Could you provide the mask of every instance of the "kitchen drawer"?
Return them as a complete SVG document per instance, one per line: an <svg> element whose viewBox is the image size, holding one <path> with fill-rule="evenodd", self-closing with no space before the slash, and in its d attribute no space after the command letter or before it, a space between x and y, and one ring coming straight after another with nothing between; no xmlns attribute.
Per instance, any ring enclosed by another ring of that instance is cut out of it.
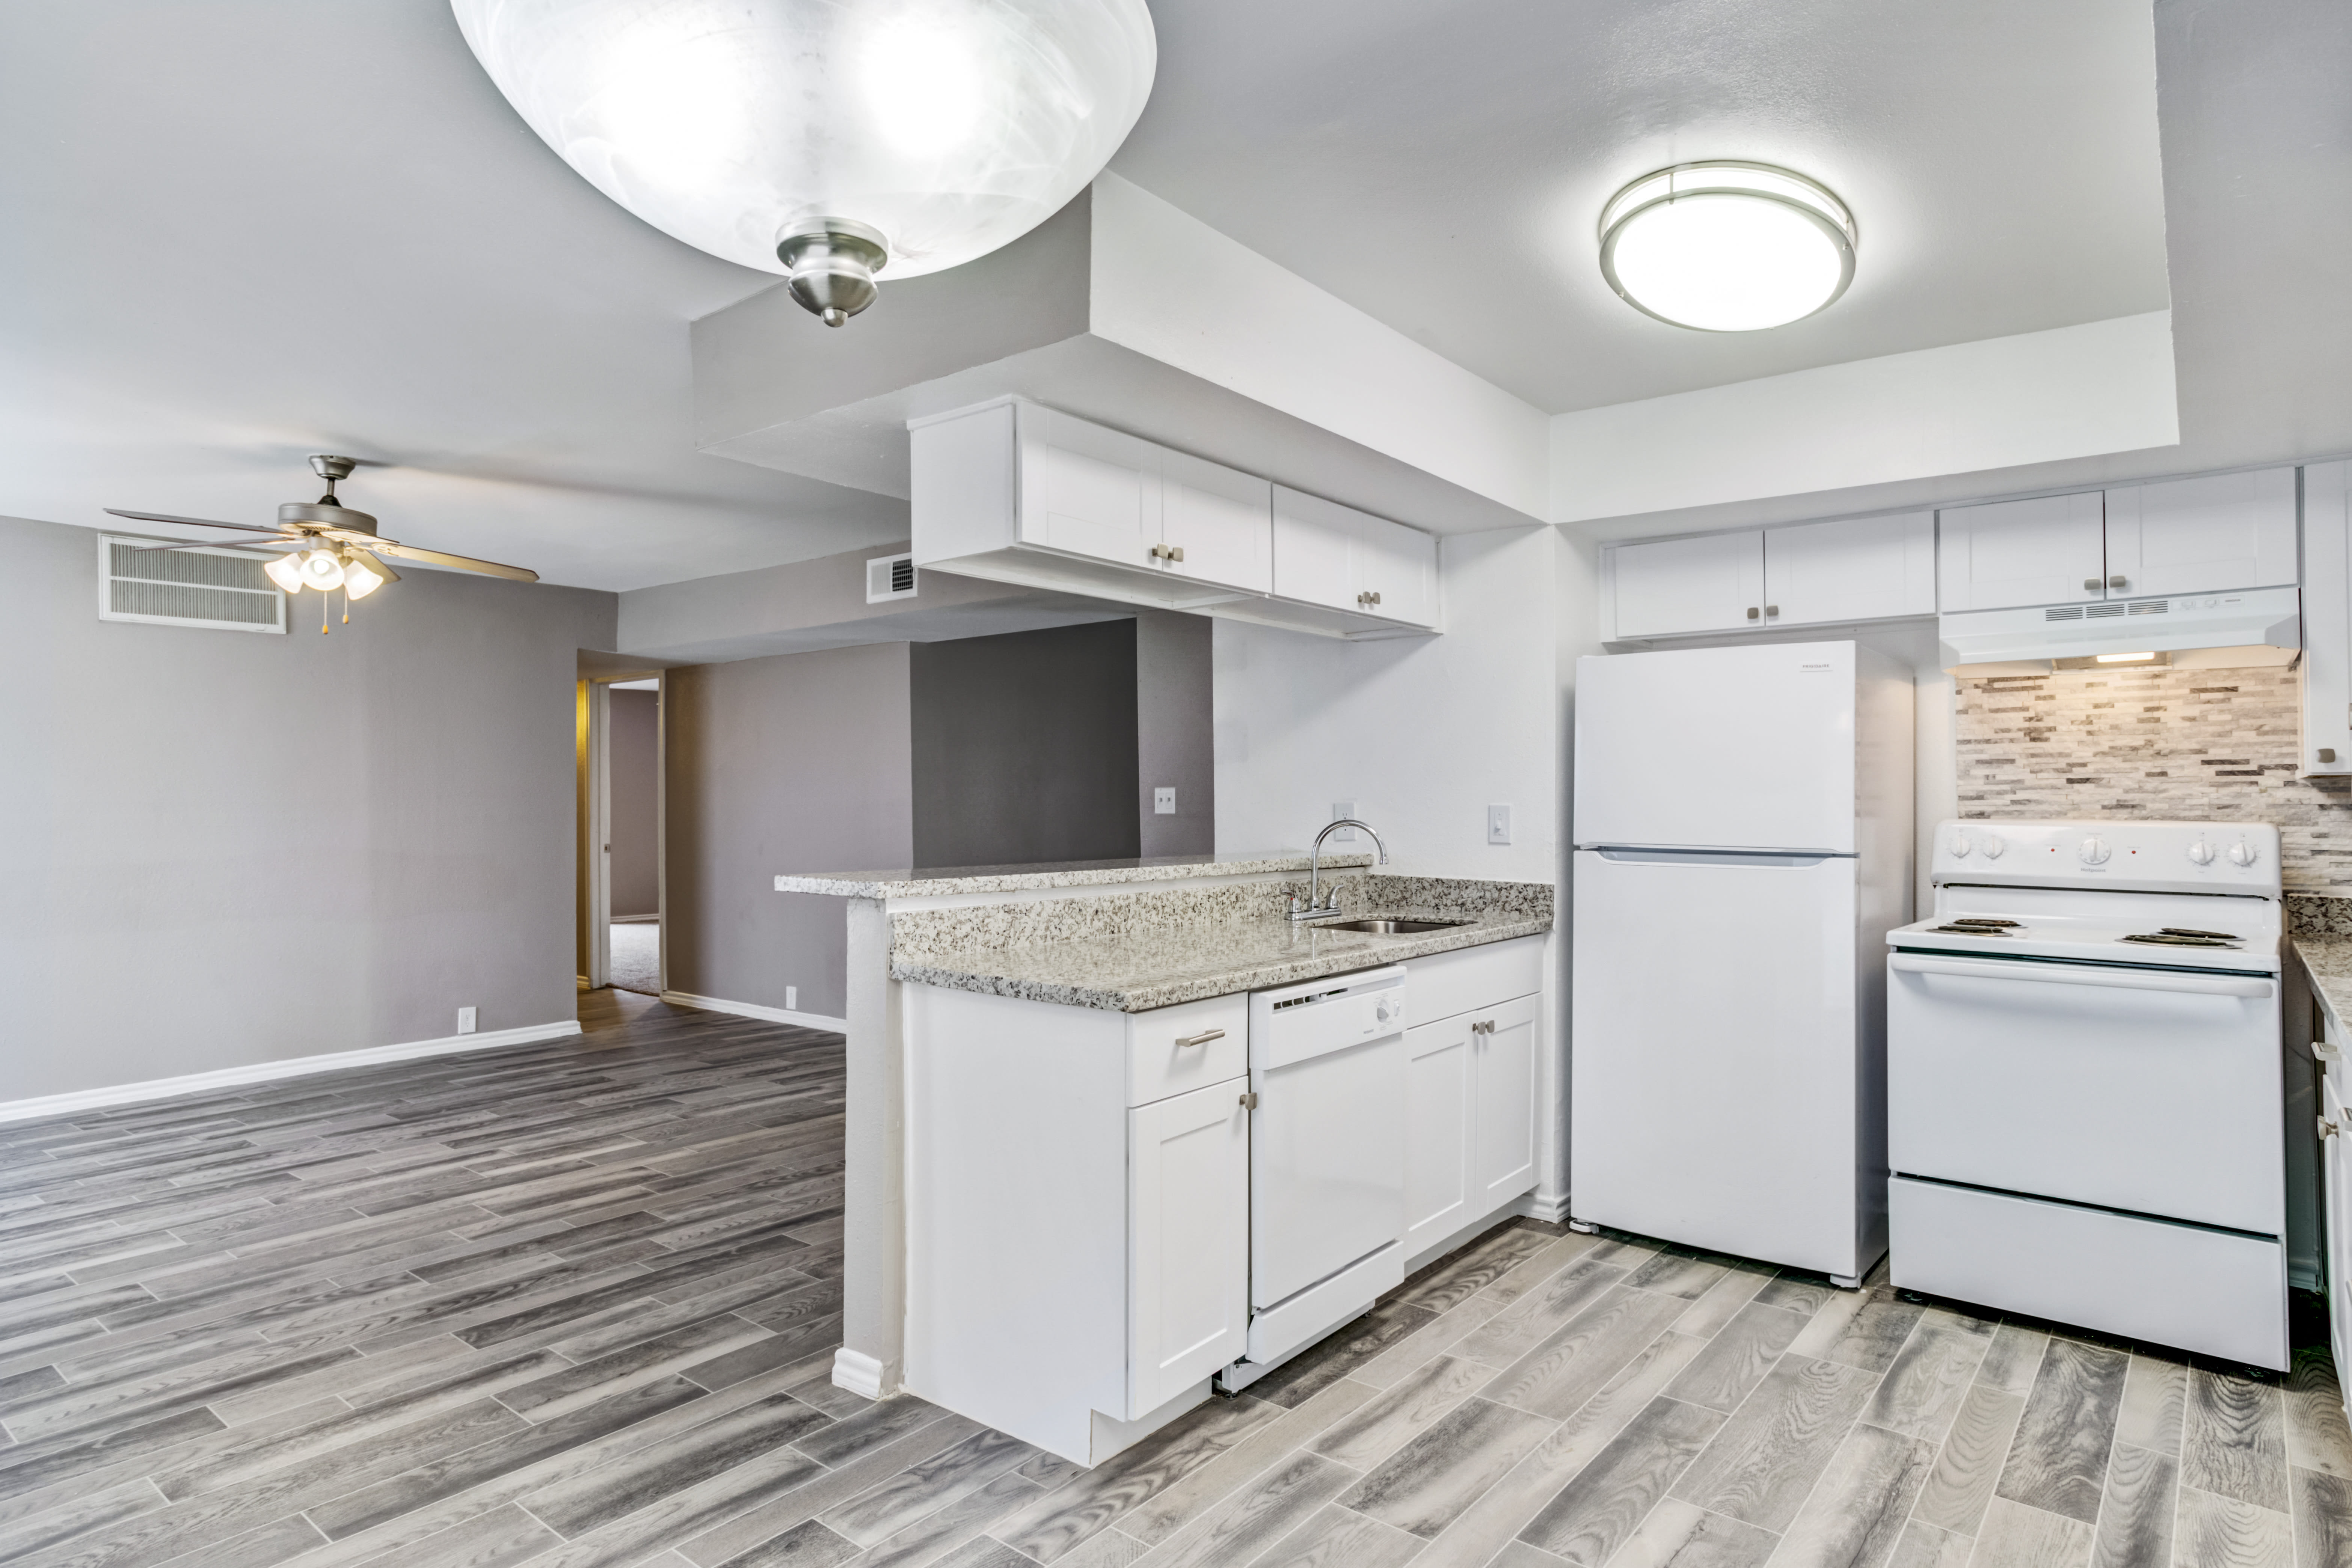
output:
<svg viewBox="0 0 2352 1568"><path fill-rule="evenodd" d="M2275 1240L1895 1176L1889 1183L1892 1282L1898 1287L2275 1370L2287 1365L2286 1287L2284 1248Z"/></svg>
<svg viewBox="0 0 2352 1568"><path fill-rule="evenodd" d="M1488 1006L1542 990L1544 938L1538 935L1445 952L1407 962L1407 1003L1412 1023L1426 1024L1472 1009Z"/></svg>
<svg viewBox="0 0 2352 1568"><path fill-rule="evenodd" d="M1247 1073L1248 995L1238 994L1129 1016L1128 1106L1139 1106ZM1221 1030L1222 1036L1192 1046L1179 1043Z"/></svg>

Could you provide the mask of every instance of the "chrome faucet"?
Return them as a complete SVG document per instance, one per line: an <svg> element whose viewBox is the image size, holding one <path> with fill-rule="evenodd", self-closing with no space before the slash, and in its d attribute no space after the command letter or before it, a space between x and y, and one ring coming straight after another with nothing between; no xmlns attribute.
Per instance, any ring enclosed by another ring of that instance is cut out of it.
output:
<svg viewBox="0 0 2352 1568"><path fill-rule="evenodd" d="M1303 909L1296 894L1291 897L1288 917L1293 922L1325 918L1342 912L1336 902L1336 887L1319 907L1318 901L1319 888L1319 852L1323 842L1332 832L1342 827L1360 828L1371 837L1378 851L1377 864L1388 864L1384 844L1376 831L1360 819L1344 818L1332 821L1317 836L1310 852L1310 889Z"/></svg>

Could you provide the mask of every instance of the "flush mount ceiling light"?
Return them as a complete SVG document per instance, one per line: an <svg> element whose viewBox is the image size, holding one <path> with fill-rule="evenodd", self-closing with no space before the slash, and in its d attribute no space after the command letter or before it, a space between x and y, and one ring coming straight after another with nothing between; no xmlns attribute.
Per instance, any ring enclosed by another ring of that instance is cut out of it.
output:
<svg viewBox="0 0 2352 1568"><path fill-rule="evenodd" d="M1601 268L1611 285L1629 304L1661 321L1705 331L1748 331L1780 326L1813 314L1839 298L1853 278L1857 234L1852 214L1832 192L1801 174L1762 164L1720 160L1682 164L1653 173L1625 186L1605 205L1601 221Z"/></svg>
<svg viewBox="0 0 2352 1568"><path fill-rule="evenodd" d="M1098 174L1138 119L1153 81L1157 42L1144 0L451 0L462 33L495 84L537 133L592 185L649 224L709 254L788 278L793 297L834 327L873 302L877 272L907 279L957 266L1010 243L1062 207Z"/></svg>

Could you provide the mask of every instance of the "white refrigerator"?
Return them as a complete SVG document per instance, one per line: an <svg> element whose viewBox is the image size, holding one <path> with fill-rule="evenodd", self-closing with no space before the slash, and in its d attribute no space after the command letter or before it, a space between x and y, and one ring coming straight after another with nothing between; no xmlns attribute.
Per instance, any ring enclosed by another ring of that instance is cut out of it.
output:
<svg viewBox="0 0 2352 1568"><path fill-rule="evenodd" d="M1885 1250L1884 933L1912 918L1914 689L1907 667L1853 642L1813 642L1582 657L1575 687L1570 1023L1570 1219L1857 1281Z"/></svg>

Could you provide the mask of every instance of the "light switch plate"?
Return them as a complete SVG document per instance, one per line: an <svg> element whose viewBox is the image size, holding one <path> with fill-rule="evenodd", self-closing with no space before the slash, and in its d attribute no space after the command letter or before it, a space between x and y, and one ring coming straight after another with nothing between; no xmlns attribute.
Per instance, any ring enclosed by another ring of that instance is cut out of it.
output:
<svg viewBox="0 0 2352 1568"><path fill-rule="evenodd" d="M1511 807L1507 805L1490 805L1486 809L1486 840L1489 845L1507 846L1511 843Z"/></svg>
<svg viewBox="0 0 2352 1568"><path fill-rule="evenodd" d="M459 1035L469 1035L477 1031L477 1009L474 1005L458 1008L456 1032Z"/></svg>
<svg viewBox="0 0 2352 1568"><path fill-rule="evenodd" d="M787 1010L797 1010L797 986L786 985L785 990L785 1005Z"/></svg>
<svg viewBox="0 0 2352 1568"><path fill-rule="evenodd" d="M1337 821L1356 816L1356 804L1352 801L1339 801L1331 803L1329 821ZM1354 843L1358 837L1354 828L1345 828L1332 834L1326 843Z"/></svg>
<svg viewBox="0 0 2352 1568"><path fill-rule="evenodd" d="M1158 815L1176 815L1176 789L1172 786L1156 786L1154 790L1154 812Z"/></svg>

